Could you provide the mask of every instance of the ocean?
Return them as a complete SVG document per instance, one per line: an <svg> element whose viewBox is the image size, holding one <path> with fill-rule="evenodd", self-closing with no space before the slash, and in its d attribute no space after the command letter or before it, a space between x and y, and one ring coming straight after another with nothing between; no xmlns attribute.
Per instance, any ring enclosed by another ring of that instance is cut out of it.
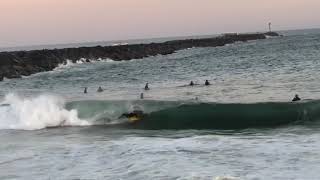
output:
<svg viewBox="0 0 320 180"><path fill-rule="evenodd" d="M320 132L320 29L309 30L289 31L279 32L285 36L253 41L237 43L219 47L185 49L169 55L162 55L120 62L109 59L88 63L83 62L62 64L52 71L40 73L18 79L4 79L0 84L0 179L162 179L186 180L191 179L217 180L238 179L244 180L277 179L319 179L320 161ZM131 120L123 115L134 111L144 112L137 120ZM291 102L296 93L302 100L298 102ZM144 86L148 81L150 90L145 91ZM205 79L210 81L210 86L204 86ZM99 86L103 88L103 92L96 92ZM191 80L196 86L188 86ZM152 40L141 40L141 42L152 42ZM86 86L89 93L83 93ZM142 92L145 99L139 99Z"/></svg>

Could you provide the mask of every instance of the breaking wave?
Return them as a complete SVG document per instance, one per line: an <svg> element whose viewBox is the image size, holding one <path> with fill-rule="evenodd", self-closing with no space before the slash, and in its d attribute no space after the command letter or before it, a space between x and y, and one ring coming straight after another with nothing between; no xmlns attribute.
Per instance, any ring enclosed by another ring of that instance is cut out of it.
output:
<svg viewBox="0 0 320 180"><path fill-rule="evenodd" d="M61 98L48 95L43 95L31 98L23 98L13 94L8 94L0 107L0 129L15 129L32 130L50 127L67 126L79 126L104 125L127 128L148 129L239 129L246 128L275 127L294 123L316 121L320 119L320 100L303 101L295 103L289 102L273 102L242 104L236 104L204 103L196 101L162 101L150 100L116 101L91 100L66 102ZM142 111L143 114L138 121L130 122L128 118L123 116L124 113L129 113L137 110Z"/></svg>
<svg viewBox="0 0 320 180"><path fill-rule="evenodd" d="M81 101L68 103L66 109L78 109L80 119L94 119L95 122L102 121L108 123L115 122L129 128L148 129L234 129L268 127L274 127L293 123L314 121L320 119L320 101L304 101L296 103L288 102L269 102L263 103L241 104L233 103L235 104L204 103L193 101L153 101L150 100L146 101ZM125 120L119 121L119 117L124 113L129 113L135 110L143 111L143 114L139 121L133 123L129 123Z"/></svg>
<svg viewBox="0 0 320 180"><path fill-rule="evenodd" d="M65 102L60 98L54 96L46 95L41 95L37 97L33 98L23 98L13 94L8 94L5 98L0 107L0 129L13 129L30 130L34 130L41 129L49 127L68 126L83 126L90 125L89 121L80 120L76 110L66 110L64 107Z"/></svg>

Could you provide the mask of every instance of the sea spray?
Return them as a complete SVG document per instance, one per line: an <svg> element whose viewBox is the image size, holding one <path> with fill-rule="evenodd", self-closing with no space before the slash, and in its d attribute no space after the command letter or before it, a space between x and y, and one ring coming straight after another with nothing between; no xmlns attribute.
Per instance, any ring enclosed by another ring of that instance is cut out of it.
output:
<svg viewBox="0 0 320 180"><path fill-rule="evenodd" d="M65 103L63 99L55 96L49 95L41 95L36 97L30 98L24 98L14 94L6 95L2 104L6 104L1 106L0 107L0 129L11 129L30 130L34 130L41 129L49 127L66 126L83 126L90 125L90 123L84 120L78 119L78 114L76 110L67 110L63 107Z"/></svg>
<svg viewBox="0 0 320 180"><path fill-rule="evenodd" d="M56 68L53 69L54 71L57 70L68 68L78 64L90 63L99 62L105 62L109 63L114 62L118 62L108 58L104 59L100 58L96 59L90 59L80 58L80 59L74 62L73 61L68 59L63 63L59 64Z"/></svg>

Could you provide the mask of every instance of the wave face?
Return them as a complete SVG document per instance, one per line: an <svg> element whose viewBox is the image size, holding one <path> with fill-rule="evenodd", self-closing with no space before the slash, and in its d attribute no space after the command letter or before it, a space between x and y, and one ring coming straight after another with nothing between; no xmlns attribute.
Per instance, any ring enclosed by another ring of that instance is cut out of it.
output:
<svg viewBox="0 0 320 180"><path fill-rule="evenodd" d="M129 113L135 110L141 110L146 114L150 114L153 112L157 112L162 110L169 109L174 107L178 107L185 102L171 101L173 102L167 101L160 101L146 100L142 101L138 100L128 101L102 101L92 100L90 101L77 101L71 102L66 104L66 109L71 110L77 110L80 119L87 119L92 123L96 125L103 124L124 124L128 122L128 120L120 117L125 113Z"/></svg>
<svg viewBox="0 0 320 180"><path fill-rule="evenodd" d="M313 101L293 103L270 103L235 104L200 103L194 102L181 102L159 101L87 101L71 102L67 105L67 109L77 109L79 113L79 118L92 119L96 122L104 123L104 124L113 122L117 124L122 124L129 128L148 129L236 129L258 127L271 127L283 125L301 121L303 122L319 120L320 116L320 101ZM119 117L124 113L132 112L134 110L142 110L144 114L141 120L130 124L126 119L119 120Z"/></svg>
<svg viewBox="0 0 320 180"><path fill-rule="evenodd" d="M148 114L140 121L136 122L133 126L137 128L148 129L236 129L260 127L272 127L289 124L295 122L302 122L318 120L320 117L320 101L313 101L311 102L289 103L267 103L245 104L216 104L206 103L190 105L183 105L178 107L162 110Z"/></svg>
<svg viewBox="0 0 320 180"><path fill-rule="evenodd" d="M48 95L43 95L32 98L22 98L13 94L8 94L0 107L0 129L15 129L32 130L41 129L49 127L70 126L80 126L101 125L118 126L126 128L149 129L153 130L166 129L237 129L267 127L274 127L299 122L303 123L320 119L320 101L304 101L296 103L272 102L267 103L235 104L203 103L195 101L155 101L151 100L119 101L99 101L95 100L75 101L66 103L62 98ZM135 110L140 110L144 113L139 121L131 122L122 114L131 112Z"/></svg>
<svg viewBox="0 0 320 180"><path fill-rule="evenodd" d="M8 94L5 98L2 105L0 105L0 129L13 129L30 130L34 130L41 129L49 127L68 126L79 126L90 125L90 123L84 120L80 120L76 110L66 110L64 107L65 103L63 99L54 96L44 95L39 96L34 98L23 98L13 94Z"/></svg>

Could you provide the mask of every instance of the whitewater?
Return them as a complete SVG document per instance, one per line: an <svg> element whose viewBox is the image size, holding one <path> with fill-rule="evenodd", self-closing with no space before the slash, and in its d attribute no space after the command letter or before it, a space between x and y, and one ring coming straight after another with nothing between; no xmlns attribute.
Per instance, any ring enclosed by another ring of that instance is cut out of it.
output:
<svg viewBox="0 0 320 180"><path fill-rule="evenodd" d="M280 32L285 36L232 44L227 46L210 48L193 48L179 51L173 54L156 56L119 62L107 59L88 60L80 59L74 63L69 60L52 71L40 73L18 79L6 79L0 83L0 179L182 179L319 179L319 167L320 111L320 62L320 30L294 31ZM143 112L139 121L132 121L123 115L135 111ZM303 99L298 102L290 102L296 93ZM211 86L204 86L204 80L210 80ZM150 91L142 89L148 81ZM98 86L103 88L103 92L97 93ZM195 86L187 86L191 81L195 82ZM144 93L144 99L140 99L140 93ZM88 94L82 93L87 86ZM153 40L142 40L141 44Z"/></svg>

